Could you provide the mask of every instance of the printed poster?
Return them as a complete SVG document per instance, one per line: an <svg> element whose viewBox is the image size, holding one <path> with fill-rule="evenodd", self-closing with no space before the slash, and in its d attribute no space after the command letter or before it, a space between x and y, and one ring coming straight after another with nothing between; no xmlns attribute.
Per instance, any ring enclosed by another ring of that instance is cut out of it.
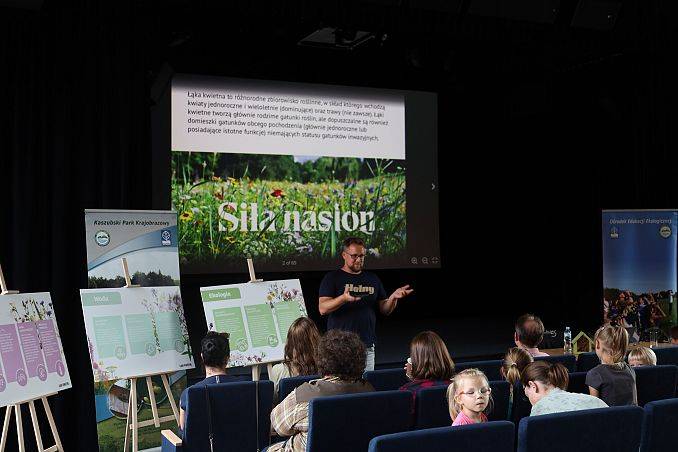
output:
<svg viewBox="0 0 678 452"><path fill-rule="evenodd" d="M88 289L118 289L126 285L121 263L121 257L126 257L133 284L143 287L175 288L178 294L180 279L176 211L85 210L85 238L87 251ZM95 380L95 396L96 418L100 452L117 452L123 450L125 427L130 390L130 379L109 379L112 373L119 377L122 370L115 355L116 349L122 354L123 349L120 331L120 322L126 328L125 320L104 319L96 326L107 334L111 334L114 347L104 347L102 360L95 354L93 346L89 348ZM139 327L148 322L144 316L129 319L131 329L140 335L132 337L133 347L125 336L124 361L134 358L147 337L141 334ZM140 429L139 440L140 450L159 447L161 443L160 429L177 428L168 422L159 428L151 426ZM139 421L152 419L147 386L145 380L138 380L137 387L139 402L137 408ZM160 416L172 415L172 411L159 376L151 378ZM172 395L176 401L188 382L184 370L169 375ZM164 346L169 347L168 338ZM127 302L121 295L121 302Z"/></svg>
<svg viewBox="0 0 678 452"><path fill-rule="evenodd" d="M89 289L81 289L81 299L87 334L88 347L92 356L94 381L98 382L185 370L194 366L179 287L156 287L152 288Z"/></svg>
<svg viewBox="0 0 678 452"><path fill-rule="evenodd" d="M2 407L40 397L72 387L50 294L46 293L31 293L0 296L0 407Z"/></svg>
<svg viewBox="0 0 678 452"><path fill-rule="evenodd" d="M678 267L677 228L678 212L671 210L627 210L623 211L602 211L603 270L603 309L605 322L633 329L635 339L647 340L647 331L652 328L660 328L665 331L675 322L673 301L677 289Z"/></svg>
<svg viewBox="0 0 678 452"><path fill-rule="evenodd" d="M229 367L234 367L281 361L284 357L284 349L289 327L298 317L308 316L299 279L206 287L200 288L208 329L212 331L228 332L231 352Z"/></svg>

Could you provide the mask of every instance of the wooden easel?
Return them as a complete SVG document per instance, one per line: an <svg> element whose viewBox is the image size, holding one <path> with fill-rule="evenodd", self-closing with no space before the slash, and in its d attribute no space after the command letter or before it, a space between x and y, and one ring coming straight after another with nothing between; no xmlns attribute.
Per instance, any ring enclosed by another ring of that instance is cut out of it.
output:
<svg viewBox="0 0 678 452"><path fill-rule="evenodd" d="M53 393L13 404L7 406L5 416L0 443L0 452L4 452L7 442L9 429L12 413L14 411L16 424L18 448L20 452L25 452L25 446L22 420L21 405L28 404L37 446L39 452L43 452L64 451L47 397L57 394ZM43 443L36 411L35 404L36 400L41 400L46 414L55 443L54 445L45 449ZM0 267L0 283L1 295L8 295L19 294L19 291L13 290L8 290L1 266Z"/></svg>
<svg viewBox="0 0 678 452"><path fill-rule="evenodd" d="M131 446L133 452L138 452L138 433L140 428L152 425L159 429L161 423L174 422L179 426L179 412L170 387L167 374L152 374L150 375L142 375L129 378L130 382L130 394L128 404L128 411L126 419L124 447L125 452L129 451L131 435ZM153 418L148 420L139 422L137 414L138 399L137 384L137 380L145 378L148 390L150 406L153 414ZM152 376L160 376L174 415L159 417L155 394L153 390ZM124 275L126 283L125 288L130 288L141 287L138 285L133 285L131 279L128 268L127 259L123 257L121 260Z"/></svg>
<svg viewBox="0 0 678 452"><path fill-rule="evenodd" d="M256 283L263 282L263 279L257 279L254 268L253 259L251 258L247 258L247 262L250 278L249 283ZM259 381L261 372L259 364L255 364L251 366L252 376L252 381ZM273 363L267 363L267 371L270 379L270 377L272 371Z"/></svg>

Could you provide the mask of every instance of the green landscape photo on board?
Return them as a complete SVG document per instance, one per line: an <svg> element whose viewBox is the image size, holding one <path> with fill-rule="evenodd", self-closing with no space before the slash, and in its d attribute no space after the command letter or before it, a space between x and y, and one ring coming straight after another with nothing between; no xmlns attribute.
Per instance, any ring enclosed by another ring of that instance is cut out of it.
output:
<svg viewBox="0 0 678 452"><path fill-rule="evenodd" d="M243 260L248 257L256 259L259 268L293 265L306 267L333 262L339 254L341 240L352 235L365 239L369 261L384 267L398 264L406 258L406 196L405 161L386 159L365 159L345 157L330 157L174 151L171 160L171 185L172 203L179 216L179 246L182 271L193 272L242 270Z"/></svg>

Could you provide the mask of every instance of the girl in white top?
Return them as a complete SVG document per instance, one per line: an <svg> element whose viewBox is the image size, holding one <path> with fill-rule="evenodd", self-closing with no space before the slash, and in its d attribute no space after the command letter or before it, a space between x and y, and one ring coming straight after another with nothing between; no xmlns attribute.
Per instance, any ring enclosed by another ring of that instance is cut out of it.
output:
<svg viewBox="0 0 678 452"><path fill-rule="evenodd" d="M569 375L567 370L563 365L558 363L552 364L545 361L537 361L528 365L521 374L521 380L526 395L532 405L530 416L607 407L608 405L599 398L587 394L571 393L566 391L569 380Z"/></svg>

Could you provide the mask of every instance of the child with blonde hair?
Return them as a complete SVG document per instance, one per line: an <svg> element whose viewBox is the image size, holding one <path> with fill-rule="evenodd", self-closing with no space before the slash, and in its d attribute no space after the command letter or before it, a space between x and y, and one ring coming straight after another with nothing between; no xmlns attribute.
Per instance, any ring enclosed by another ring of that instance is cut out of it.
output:
<svg viewBox="0 0 678 452"><path fill-rule="evenodd" d="M635 348L630 351L627 358L628 362L631 367L636 367L649 365L653 366L657 364L657 358L655 352L651 349L647 347L640 346Z"/></svg>
<svg viewBox="0 0 678 452"><path fill-rule="evenodd" d="M492 406L491 391L488 380L484 373L476 368L464 370L455 375L452 379L452 383L448 386L447 394L450 416L453 421L452 426L464 425L487 422L487 412L491 411Z"/></svg>
<svg viewBox="0 0 678 452"><path fill-rule="evenodd" d="M610 406L637 405L636 377L634 371L624 360L628 347L629 339L627 330L620 326L606 325L598 329L594 337L596 353L602 363L594 368L587 373L585 381L591 395L599 398Z"/></svg>
<svg viewBox="0 0 678 452"><path fill-rule="evenodd" d="M509 391L509 401L507 419L511 419L512 417L514 401L514 386L516 383L521 381L521 375L525 368L534 361L532 355L522 348L518 347L513 347L508 350L502 362L502 367L500 368L500 372L503 378L510 384Z"/></svg>

